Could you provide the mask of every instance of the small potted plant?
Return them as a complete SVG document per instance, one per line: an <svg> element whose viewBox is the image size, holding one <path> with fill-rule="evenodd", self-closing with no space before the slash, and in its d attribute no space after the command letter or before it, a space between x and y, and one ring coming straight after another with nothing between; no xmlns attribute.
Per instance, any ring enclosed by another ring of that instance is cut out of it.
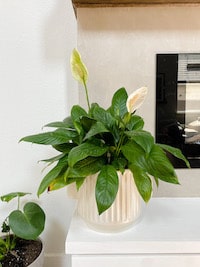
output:
<svg viewBox="0 0 200 267"><path fill-rule="evenodd" d="M57 164L46 174L41 183L38 190L38 195L42 194L45 190L52 191L67 186L74 183L79 192L78 201L78 206L79 214L93 224L98 224L98 220L105 224L115 228L118 223L123 224L131 223L140 217L141 198L146 204L152 196L152 180L158 185L160 180L175 184L179 184L178 178L172 165L167 156L167 152L184 161L189 168L189 163L183 155L180 150L163 144L156 144L153 137L150 132L144 130L144 121L140 116L136 115L136 110L142 105L147 93L147 88L143 87L135 91L129 97L125 88L121 88L115 92L111 101L111 105L106 109L102 108L96 103L90 104L87 85L88 75L87 69L82 61L79 52L74 49L71 59L71 66L73 77L82 84L85 90L86 98L88 107L87 111L78 105L74 105L71 110L71 115L62 121L47 124L46 127L51 127L55 130L24 137L22 141L51 146L59 153L56 157L46 160L48 164L55 163ZM124 214L123 207L127 210L127 215ZM135 218L129 220L130 214ZM125 182L125 187L121 184Z"/></svg>
<svg viewBox="0 0 200 267"><path fill-rule="evenodd" d="M14 267L18 266L23 267L27 266L34 267L41 267L43 263L43 245L41 239L38 238L42 232L44 228L45 222L45 214L41 207L37 204L33 202L26 202L22 211L20 208L20 201L21 197L28 195L30 193L18 192L13 192L0 197L1 200L7 202L11 201L13 199L17 199L17 209L12 211L4 221L2 224L2 234L3 234L0 238L0 266L3 267L8 267L6 266Z"/></svg>

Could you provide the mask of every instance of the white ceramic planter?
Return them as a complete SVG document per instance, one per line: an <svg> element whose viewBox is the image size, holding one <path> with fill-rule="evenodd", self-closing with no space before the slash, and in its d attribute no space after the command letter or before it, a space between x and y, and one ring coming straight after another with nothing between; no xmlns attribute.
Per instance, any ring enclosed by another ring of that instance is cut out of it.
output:
<svg viewBox="0 0 200 267"><path fill-rule="evenodd" d="M78 193L78 197L77 210L78 213L88 225L90 227L97 231L110 232L116 232L128 229L130 227L141 219L145 205L144 202L139 194L134 181L132 174L129 170L126 170L123 175L118 171L119 183L119 189L115 200L112 206L106 211L103 214L99 215L97 209L95 197L95 189L97 174L87 177L84 183L80 189Z"/></svg>
<svg viewBox="0 0 200 267"><path fill-rule="evenodd" d="M33 262L29 265L27 266L30 267L42 267L44 263L44 246L42 242L42 249L40 255L33 261L35 262Z"/></svg>

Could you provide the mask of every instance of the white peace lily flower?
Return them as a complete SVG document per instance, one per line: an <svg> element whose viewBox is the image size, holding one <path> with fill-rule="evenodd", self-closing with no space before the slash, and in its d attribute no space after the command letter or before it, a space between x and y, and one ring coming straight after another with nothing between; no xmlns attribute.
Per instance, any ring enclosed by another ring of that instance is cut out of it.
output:
<svg viewBox="0 0 200 267"><path fill-rule="evenodd" d="M74 49L71 56L71 69L73 77L78 81L83 84L86 84L88 77L88 72L86 67L83 62L82 63L81 57L79 53L76 49Z"/></svg>
<svg viewBox="0 0 200 267"><path fill-rule="evenodd" d="M126 103L127 109L129 113L132 113L140 107L143 103L146 97L148 91L147 87L142 87L140 88L135 91L130 95L129 96Z"/></svg>

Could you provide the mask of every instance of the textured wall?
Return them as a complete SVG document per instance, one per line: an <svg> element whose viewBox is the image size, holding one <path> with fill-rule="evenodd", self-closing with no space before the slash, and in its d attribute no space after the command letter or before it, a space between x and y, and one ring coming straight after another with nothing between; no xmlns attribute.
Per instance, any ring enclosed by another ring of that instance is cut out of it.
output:
<svg viewBox="0 0 200 267"><path fill-rule="evenodd" d="M41 131L42 126L51 121L63 119L68 114L70 106L78 100L76 84L71 77L69 66L69 57L74 46L76 46L76 21L71 3L71 1L59 0L50 0L46 1L36 0L0 0L0 90L1 94L0 101L0 145L1 149L0 156L0 195L13 191L23 191L32 192L34 198L37 198L35 193L42 176L43 163L37 164L38 160L51 157L52 153L50 149L46 147L41 147L24 143L18 143L19 139L23 136ZM47 257L46 266L65 266L64 245L65 239L73 208L73 204L71 200L67 199L65 190L49 194L44 194L39 201L45 209L47 217L47 222L45 231L42 236L45 242L45 250ZM0 203L0 221L5 217L7 206ZM58 261L55 265L54 257Z"/></svg>
<svg viewBox="0 0 200 267"><path fill-rule="evenodd" d="M122 86L126 87L129 93L133 90L144 85L148 86L149 92L146 102L138 112L144 117L146 124L146 129L151 131L154 135L155 131L155 58L156 53L173 52L200 52L200 22L199 17L200 7L196 6L179 7L165 6L163 7L141 7L119 8L99 8L93 9L83 8L78 10L78 44L80 52L88 67L90 74L89 85L91 101L98 102L104 106L108 106L112 95L115 90ZM155 189L155 195L168 196L199 196L200 192L199 169L191 170L178 170L177 172L182 186L177 186L165 184L160 184L158 194ZM80 92L80 102L85 105L84 97L81 89Z"/></svg>

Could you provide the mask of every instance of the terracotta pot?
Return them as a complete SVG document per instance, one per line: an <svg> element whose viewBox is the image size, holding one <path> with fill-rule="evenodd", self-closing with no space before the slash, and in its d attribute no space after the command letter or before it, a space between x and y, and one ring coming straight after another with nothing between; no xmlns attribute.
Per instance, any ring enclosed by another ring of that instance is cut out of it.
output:
<svg viewBox="0 0 200 267"><path fill-rule="evenodd" d="M119 183L119 189L115 200L111 207L101 215L98 214L96 202L95 197L95 187L97 178L97 174L93 175L87 177L84 183L80 189L78 193L78 197L77 210L78 213L88 225L90 227L97 231L110 232L116 232L128 229L135 224L141 219L145 205L144 202L139 194L134 181L132 174L130 170L126 170L123 175L118 171Z"/></svg>

